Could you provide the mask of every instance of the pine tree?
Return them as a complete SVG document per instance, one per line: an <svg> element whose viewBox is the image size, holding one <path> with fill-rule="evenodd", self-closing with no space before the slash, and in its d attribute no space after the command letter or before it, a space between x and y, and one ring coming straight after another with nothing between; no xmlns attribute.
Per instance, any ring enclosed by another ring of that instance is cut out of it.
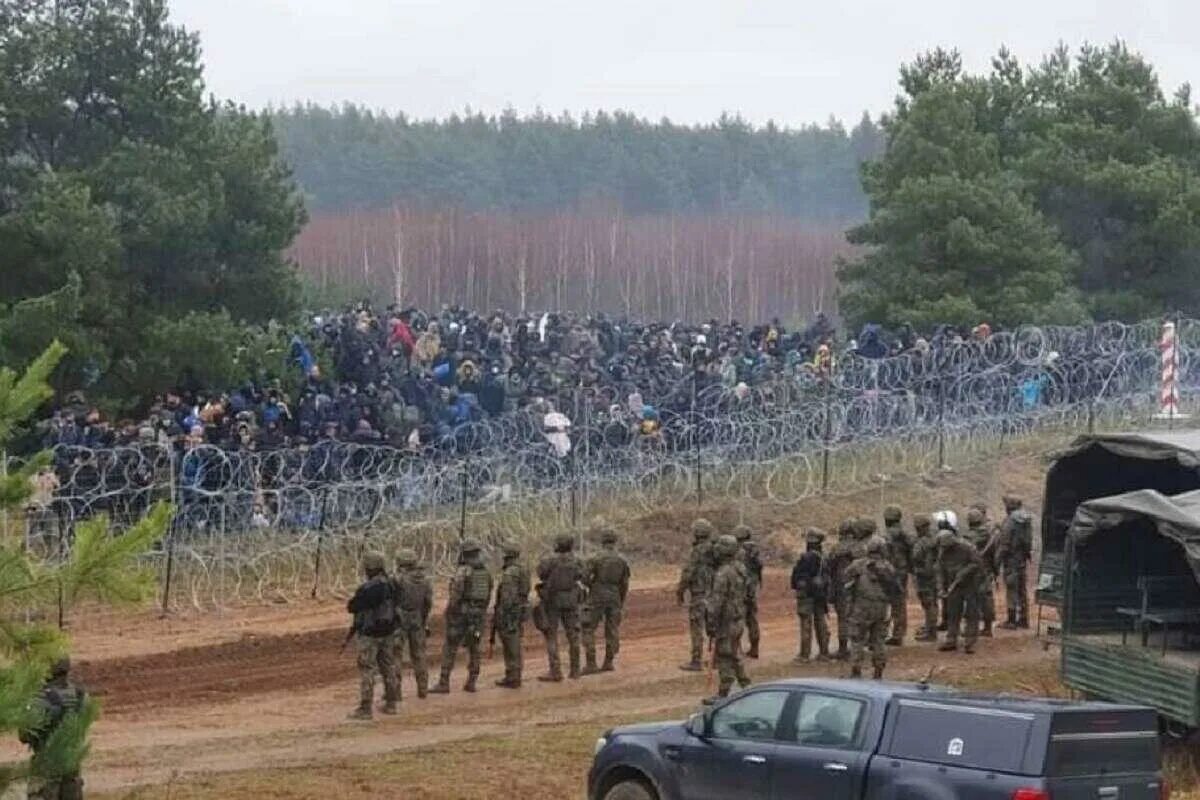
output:
<svg viewBox="0 0 1200 800"><path fill-rule="evenodd" d="M75 527L70 555L59 565L35 562L25 551L20 538L0 541L0 730L12 732L39 727L39 712L35 699L53 662L68 652L68 639L54 627L39 622L19 623L19 611L48 606L61 597L66 607L85 599L111 603L134 603L145 599L154 586L153 575L135 561L162 537L169 523L172 508L160 502L135 526L114 537L110 531L107 518L101 515L81 522ZM10 367L0 366L0 450L52 394L49 379L67 349L56 341L20 375ZM88 751L87 735L100 710L92 699L79 712L68 714L31 763L0 768L0 794L12 782L31 775L46 779L77 772ZM14 513L30 494L31 477L49 464L49 455L43 453L0 479L0 514Z"/></svg>

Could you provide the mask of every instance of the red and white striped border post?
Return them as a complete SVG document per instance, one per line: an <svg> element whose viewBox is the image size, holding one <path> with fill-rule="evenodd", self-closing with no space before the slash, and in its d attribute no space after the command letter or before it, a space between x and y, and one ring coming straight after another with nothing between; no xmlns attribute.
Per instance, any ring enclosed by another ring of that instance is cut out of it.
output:
<svg viewBox="0 0 1200 800"><path fill-rule="evenodd" d="M1165 419L1177 419L1183 417L1178 408L1178 350L1176 324L1172 321L1164 321L1159 344L1161 365L1161 372L1159 392L1159 410L1155 417Z"/></svg>

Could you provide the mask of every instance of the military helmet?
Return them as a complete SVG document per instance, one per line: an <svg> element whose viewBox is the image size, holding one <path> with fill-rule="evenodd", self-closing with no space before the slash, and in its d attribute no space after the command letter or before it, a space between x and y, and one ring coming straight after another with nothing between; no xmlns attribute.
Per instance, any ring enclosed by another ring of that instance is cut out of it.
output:
<svg viewBox="0 0 1200 800"><path fill-rule="evenodd" d="M748 525L740 524L734 529L733 535L738 542L745 542L750 540L753 534L751 529Z"/></svg>
<svg viewBox="0 0 1200 800"><path fill-rule="evenodd" d="M895 523L900 521L902 517L902 512L900 508L894 505L886 507L883 513L883 517L886 523Z"/></svg>
<svg viewBox="0 0 1200 800"><path fill-rule="evenodd" d="M878 528L876 521L872 518L868 517L859 517L855 523L855 530L860 538L864 539L875 534Z"/></svg>
<svg viewBox="0 0 1200 800"><path fill-rule="evenodd" d="M972 506L968 511L967 520L969 526L977 526L982 524L985 519L984 513L977 507Z"/></svg>
<svg viewBox="0 0 1200 800"><path fill-rule="evenodd" d="M970 508L978 510L986 517L988 509L987 504L983 501L977 501L971 504Z"/></svg>
<svg viewBox="0 0 1200 800"><path fill-rule="evenodd" d="M868 555L877 556L883 556L886 552L886 544L880 537L871 537L868 541L866 547L866 551Z"/></svg>
<svg viewBox="0 0 1200 800"><path fill-rule="evenodd" d="M851 536L853 534L854 522L853 518L846 518L839 523L837 531L839 538Z"/></svg>
<svg viewBox="0 0 1200 800"><path fill-rule="evenodd" d="M554 548L556 552L568 552L574 549L574 537L568 533L561 533L556 536L554 540Z"/></svg>
<svg viewBox="0 0 1200 800"><path fill-rule="evenodd" d="M739 547L737 539L733 535L726 534L717 538L715 545L715 552L721 556L732 556L738 551Z"/></svg>
<svg viewBox="0 0 1200 800"><path fill-rule="evenodd" d="M707 519L702 517L695 520L692 524L691 529L694 539L698 541L710 538L714 531L712 524Z"/></svg>
<svg viewBox="0 0 1200 800"><path fill-rule="evenodd" d="M64 656L58 659L51 665L50 674L52 678L61 678L65 677L69 674L71 667L70 657Z"/></svg>
<svg viewBox="0 0 1200 800"><path fill-rule="evenodd" d="M1006 510L1010 512L1019 509L1023 506L1023 502L1021 498L1015 495L1008 494L1003 497L1003 503Z"/></svg>
<svg viewBox="0 0 1200 800"><path fill-rule="evenodd" d="M601 532L600 540L602 544L614 544L619 541L619 537L616 531L611 528L606 528Z"/></svg>
<svg viewBox="0 0 1200 800"><path fill-rule="evenodd" d="M919 531L924 531L929 529L932 524L932 519L929 514L922 513L914 515L913 519L913 524L915 529Z"/></svg>
<svg viewBox="0 0 1200 800"><path fill-rule="evenodd" d="M461 542L460 549L461 553L466 554L481 552L482 548L479 542L473 539L465 539Z"/></svg>
<svg viewBox="0 0 1200 800"><path fill-rule="evenodd" d="M405 548L398 551L396 555L396 562L398 567L413 567L417 562L418 558L416 553L413 549Z"/></svg>
<svg viewBox="0 0 1200 800"><path fill-rule="evenodd" d="M521 553L521 547L517 542L511 541L506 541L501 546L502 554L506 557L518 557Z"/></svg>
<svg viewBox="0 0 1200 800"><path fill-rule="evenodd" d="M362 557L362 568L366 571L383 571L385 568L385 560L383 554L372 551L365 553Z"/></svg>
<svg viewBox="0 0 1200 800"><path fill-rule="evenodd" d="M826 534L820 528L810 527L805 531L805 539L807 543L818 544L824 541Z"/></svg>

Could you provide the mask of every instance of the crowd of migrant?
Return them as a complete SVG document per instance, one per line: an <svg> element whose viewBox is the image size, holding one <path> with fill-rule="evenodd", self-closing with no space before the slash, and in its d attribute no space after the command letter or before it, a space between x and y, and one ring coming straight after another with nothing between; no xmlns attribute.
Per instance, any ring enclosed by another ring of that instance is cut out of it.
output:
<svg viewBox="0 0 1200 800"><path fill-rule="evenodd" d="M224 392L186 383L154 400L142 421L111 423L77 391L44 424L44 444L56 452L53 473L40 476L33 503L44 507L63 494L84 505L67 516L100 510L131 514L166 492L178 503L182 522L212 519L211 499L220 496L229 524L312 527L331 512L328 498L311 490L340 483L386 485L362 508L337 507L336 514L369 518L383 507L416 507L459 499L435 495L446 482L411 476L470 456L489 471L472 485L560 486L579 460L594 473L620 474L639 453L670 453L715 446L794 452L831 438L841 442L932 423L1031 412L1152 382L1155 364L1137 356L1149 346L1135 329L1031 329L1001 334L982 324L970 330L940 329L924 338L907 329L887 333L869 324L854 338L841 337L824 314L794 331L777 320L761 325L640 323L604 316L475 314L453 307L433 315L410 309L377 314L362 305L331 317L314 317L309 328L292 338L277 375Z"/></svg>

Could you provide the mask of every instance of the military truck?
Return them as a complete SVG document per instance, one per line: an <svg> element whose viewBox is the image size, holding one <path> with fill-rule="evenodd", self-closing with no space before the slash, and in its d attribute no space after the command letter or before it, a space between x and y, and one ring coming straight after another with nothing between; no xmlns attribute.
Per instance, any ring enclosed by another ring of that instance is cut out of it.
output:
<svg viewBox="0 0 1200 800"><path fill-rule="evenodd" d="M1146 431L1128 433L1087 435L1077 438L1070 447L1061 453L1048 470L1045 485L1041 526L1041 555L1036 595L1040 615L1042 605L1061 608L1063 597L1063 562L1068 532L1078 507L1083 502L1142 489L1154 489L1167 496L1200 488L1200 431Z"/></svg>
<svg viewBox="0 0 1200 800"><path fill-rule="evenodd" d="M1167 733L1195 739L1200 728L1200 489L1171 495L1155 489L1144 489L1083 502L1076 510L1065 536L1062 564L1062 677L1066 684L1092 698L1150 706L1158 710ZM1160 462L1159 469L1179 483L1185 459L1178 449Z"/></svg>

